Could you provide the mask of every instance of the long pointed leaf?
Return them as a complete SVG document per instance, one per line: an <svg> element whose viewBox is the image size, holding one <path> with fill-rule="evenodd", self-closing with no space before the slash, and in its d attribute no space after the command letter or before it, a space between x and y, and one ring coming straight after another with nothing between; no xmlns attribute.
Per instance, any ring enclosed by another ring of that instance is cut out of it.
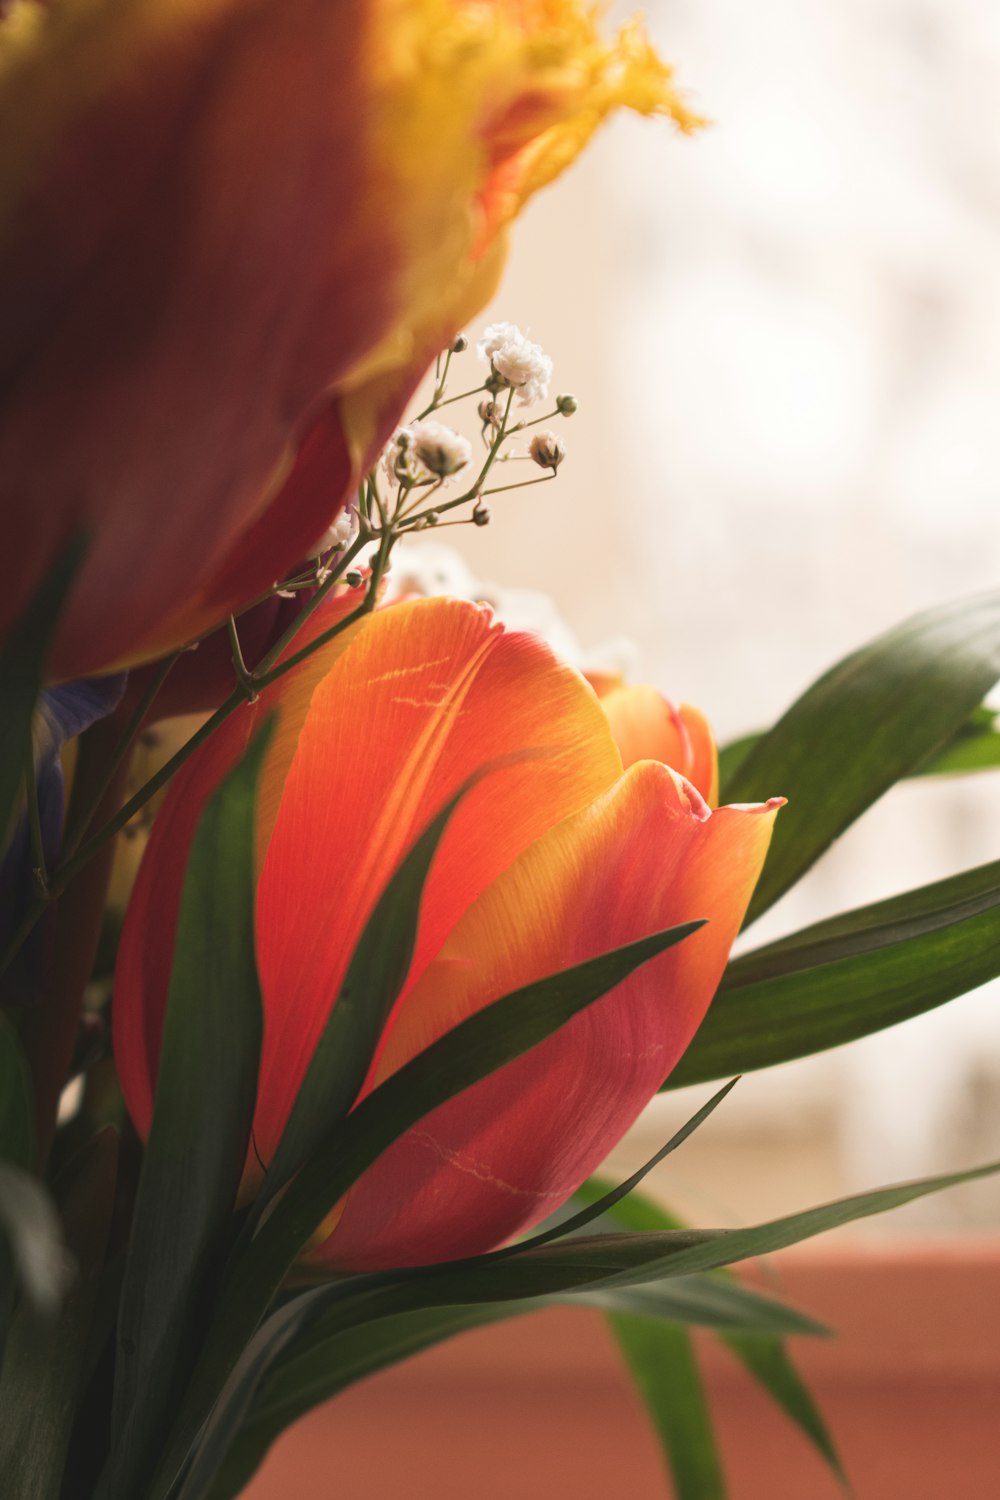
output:
<svg viewBox="0 0 1000 1500"><path fill-rule="evenodd" d="M720 1340L741 1363L781 1410L813 1445L841 1483L846 1483L843 1467L825 1420L790 1357L780 1335L757 1333L744 1329L727 1328L718 1333ZM642 1232L670 1231L684 1228L679 1219L643 1194L634 1194L613 1209L613 1218L624 1226ZM579 1195L593 1202L600 1196L605 1185L599 1178L591 1178ZM707 1276L714 1284L739 1285L730 1273L722 1271Z"/></svg>
<svg viewBox="0 0 1000 1500"><path fill-rule="evenodd" d="M32 713L42 684L46 659L58 619L86 550L87 538L81 533L64 548L18 623L9 634L0 651L0 834L0 855L5 847L12 817L20 795L26 747L30 744Z"/></svg>
<svg viewBox="0 0 1000 1500"><path fill-rule="evenodd" d="M197 1434L298 1253L333 1204L399 1135L441 1104L536 1045L586 1007L601 998L643 964L699 929L704 923L694 921L638 941L520 989L477 1012L435 1042L369 1094L305 1164L245 1254L236 1260L222 1295L199 1368L195 1374L151 1492L159 1500L165 1500Z"/></svg>
<svg viewBox="0 0 1000 1500"><path fill-rule="evenodd" d="M609 1314L608 1321L659 1438L677 1500L726 1500L727 1489L711 1415L692 1340L686 1330L629 1314Z"/></svg>
<svg viewBox="0 0 1000 1500"><path fill-rule="evenodd" d="M767 863L750 904L748 922L767 910L814 862L840 833L896 782L916 769L950 741L1000 676L1000 594L990 594L924 612L849 656L820 678L752 748L730 777L726 797L737 802L753 802L780 792L790 800L775 829Z"/></svg>
<svg viewBox="0 0 1000 1500"><path fill-rule="evenodd" d="M416 943L423 890L440 842L457 807L472 789L499 766L500 762L487 764L467 780L413 844L379 898L351 958L341 990L315 1050L246 1228L252 1231L275 1194L283 1188L323 1138L346 1116L366 1077L380 1037L409 972ZM532 757L532 751L503 758L503 764Z"/></svg>
<svg viewBox="0 0 1000 1500"><path fill-rule="evenodd" d="M901 1022L955 998L1000 975L1000 865L999 861L816 924L732 961L694 1042L663 1087L671 1089L723 1077L737 1066L748 1071L818 1052Z"/></svg>
<svg viewBox="0 0 1000 1500"><path fill-rule="evenodd" d="M135 1494L145 1459L156 1454L164 1426L186 1383L214 1291L213 1280L226 1249L235 1196L245 1164L254 1107L262 1030L262 1010L254 959L253 853L255 790L266 741L266 730L209 801L198 824L185 877L163 1037L153 1118L138 1189L122 1295L113 1419L113 1465L109 1481L113 1494Z"/></svg>

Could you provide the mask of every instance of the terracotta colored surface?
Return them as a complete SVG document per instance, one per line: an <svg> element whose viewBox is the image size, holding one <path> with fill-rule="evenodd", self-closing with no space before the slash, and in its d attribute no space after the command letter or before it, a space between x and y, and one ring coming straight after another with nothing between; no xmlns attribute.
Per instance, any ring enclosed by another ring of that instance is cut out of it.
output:
<svg viewBox="0 0 1000 1500"><path fill-rule="evenodd" d="M656 1500L669 1494L656 1447L599 1317L559 1308L471 1334L365 1382L305 1419L278 1443L246 1496L251 1500L435 1500L570 1500ZM1000 1495L1000 1241L964 1245L858 1246L793 1253L775 1259L784 1296L841 1330L836 1342L798 1341L797 1354L839 1442L858 1500L987 1500ZM733 1500L829 1500L841 1493L806 1444L714 1345L705 1356Z"/></svg>

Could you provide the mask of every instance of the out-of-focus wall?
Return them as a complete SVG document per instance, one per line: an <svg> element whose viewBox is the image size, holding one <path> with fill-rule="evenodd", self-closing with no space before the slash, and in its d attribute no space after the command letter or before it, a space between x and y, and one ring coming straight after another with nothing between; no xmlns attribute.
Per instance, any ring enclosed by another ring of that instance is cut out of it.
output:
<svg viewBox="0 0 1000 1500"><path fill-rule="evenodd" d="M450 532L477 573L549 591L586 645L622 633L635 639L642 676L708 709L722 737L767 723L830 661L917 608L1000 583L1000 8L991 0L656 0L646 7L654 33L714 128L688 142L653 124L622 121L523 220L504 287L491 314L525 325L556 359L556 388L575 392L581 411L563 430L571 451L557 484L497 499L489 531ZM994 988L852 1048L750 1078L660 1183L706 1222L801 1206L823 1194L1000 1155L1000 990ZM768 921L767 935L1000 854L1000 777L899 788L832 852ZM898 1223L1000 1224L1000 1190L990 1183L910 1210ZM616 1159L621 1166L665 1136L691 1098L657 1101Z"/></svg>

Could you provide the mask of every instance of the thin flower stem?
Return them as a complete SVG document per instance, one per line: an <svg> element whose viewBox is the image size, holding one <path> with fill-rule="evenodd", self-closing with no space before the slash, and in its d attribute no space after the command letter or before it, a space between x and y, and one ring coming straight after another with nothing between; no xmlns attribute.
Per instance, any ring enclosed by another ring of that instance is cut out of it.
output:
<svg viewBox="0 0 1000 1500"><path fill-rule="evenodd" d="M447 405L466 399L477 394L485 389L485 385L481 385L442 400L436 398L413 419L419 421L423 420L435 411L440 409Z"/></svg>
<svg viewBox="0 0 1000 1500"><path fill-rule="evenodd" d="M71 803L70 813L62 843L61 858L63 862L72 857L96 816L106 794L167 677L182 653L176 652L163 660L136 706L109 758L103 779L82 811Z"/></svg>
<svg viewBox="0 0 1000 1500"><path fill-rule="evenodd" d="M522 481L506 485L494 487L483 491L483 495L490 495L531 486L550 481L558 476L553 472L538 478L526 481Z"/></svg>
<svg viewBox="0 0 1000 1500"><path fill-rule="evenodd" d="M327 578L257 665L249 678L258 689L267 682L269 671L312 615L320 606L369 539L367 528L362 527L354 541L345 553L332 568Z"/></svg>

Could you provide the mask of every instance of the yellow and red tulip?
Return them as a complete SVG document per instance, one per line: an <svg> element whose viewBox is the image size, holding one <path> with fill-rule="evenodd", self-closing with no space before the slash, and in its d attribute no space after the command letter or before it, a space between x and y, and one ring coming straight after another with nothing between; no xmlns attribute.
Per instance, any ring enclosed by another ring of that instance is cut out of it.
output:
<svg viewBox="0 0 1000 1500"><path fill-rule="evenodd" d="M90 547L54 649L53 675L72 678L155 657L211 628L305 553L353 490L433 354L492 294L505 255L506 229L525 200L572 161L601 120L618 105L670 116L685 130L694 123L671 87L669 73L634 26L608 42L582 0L124 0L21 0L0 9L0 531L7 566L0 601L1 641L69 538L84 528Z"/></svg>
<svg viewBox="0 0 1000 1500"><path fill-rule="evenodd" d="M362 1096L461 1019L517 987L674 924L707 917L708 925L640 970L536 1049L461 1094L401 1137L331 1211L326 1238L311 1252L338 1269L422 1263L487 1250L542 1219L594 1169L660 1086L688 1045L712 998L763 862L777 805L710 810L699 791L668 765L647 758L626 768L594 690L533 636L507 632L480 606L440 597L395 605L357 622L224 724L181 770L156 821L126 920L115 987L115 1047L126 1100L140 1132L149 1130L175 926L187 854L205 800L239 757L262 713L276 714L258 793L256 922L265 1029L254 1131L256 1154L269 1162L374 902L417 835L476 769L527 748L534 756L504 763L466 794L446 831L425 888L413 966L386 1029ZM324 629L353 602L347 594L309 623L308 634ZM251 1192L260 1167L250 1163L244 1188Z"/></svg>

